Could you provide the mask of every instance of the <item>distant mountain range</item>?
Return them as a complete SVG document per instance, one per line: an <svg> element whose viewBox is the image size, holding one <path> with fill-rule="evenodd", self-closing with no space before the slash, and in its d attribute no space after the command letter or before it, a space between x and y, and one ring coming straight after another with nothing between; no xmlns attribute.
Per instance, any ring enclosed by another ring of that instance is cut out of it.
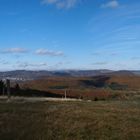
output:
<svg viewBox="0 0 140 140"><path fill-rule="evenodd" d="M123 70L119 71L105 70L69 70L53 71L33 71L19 70L15 70L17 71L12 71L0 72L0 79L8 79L20 81L32 80L41 78L46 77L52 77L50 76L59 77L65 76L81 77L97 76L100 75L133 75L140 76L140 71L133 71Z"/></svg>

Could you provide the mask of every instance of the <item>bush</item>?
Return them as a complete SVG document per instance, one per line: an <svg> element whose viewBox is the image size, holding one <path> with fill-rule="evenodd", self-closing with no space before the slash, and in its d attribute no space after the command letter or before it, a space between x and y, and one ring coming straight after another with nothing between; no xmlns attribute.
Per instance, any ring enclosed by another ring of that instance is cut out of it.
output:
<svg viewBox="0 0 140 140"><path fill-rule="evenodd" d="M126 90L128 86L126 85L122 85L115 82L113 82L108 86L113 90Z"/></svg>

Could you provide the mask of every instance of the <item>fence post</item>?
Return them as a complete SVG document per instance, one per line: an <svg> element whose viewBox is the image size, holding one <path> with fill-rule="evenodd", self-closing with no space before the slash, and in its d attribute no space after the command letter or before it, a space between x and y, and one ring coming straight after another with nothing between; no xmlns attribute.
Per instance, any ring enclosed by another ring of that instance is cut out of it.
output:
<svg viewBox="0 0 140 140"><path fill-rule="evenodd" d="M65 88L65 100L67 97L67 90Z"/></svg>
<svg viewBox="0 0 140 140"><path fill-rule="evenodd" d="M7 93L8 98L9 100L11 96L10 93L11 95L10 90L10 80L8 78L6 81Z"/></svg>
<svg viewBox="0 0 140 140"><path fill-rule="evenodd" d="M3 97L5 94L5 86L4 84L2 91L3 89L2 93L3 91Z"/></svg>

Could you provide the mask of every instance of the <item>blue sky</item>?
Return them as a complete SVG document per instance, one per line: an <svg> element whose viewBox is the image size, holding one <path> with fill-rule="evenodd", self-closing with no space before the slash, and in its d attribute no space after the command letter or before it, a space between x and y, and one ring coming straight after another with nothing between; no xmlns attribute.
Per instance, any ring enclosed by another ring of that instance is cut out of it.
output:
<svg viewBox="0 0 140 140"><path fill-rule="evenodd" d="M103 69L120 70L124 69L131 70L140 70L140 0L0 0L0 71L7 70L27 69L28 70L50 70L73 69Z"/></svg>

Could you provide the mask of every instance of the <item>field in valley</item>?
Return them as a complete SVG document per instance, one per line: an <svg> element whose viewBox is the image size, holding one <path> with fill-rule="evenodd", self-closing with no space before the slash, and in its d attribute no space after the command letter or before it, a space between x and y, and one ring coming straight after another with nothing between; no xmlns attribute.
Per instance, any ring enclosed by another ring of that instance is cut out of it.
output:
<svg viewBox="0 0 140 140"><path fill-rule="evenodd" d="M44 77L44 78L31 81L28 81L20 84L21 89L29 89L39 91L36 95L40 95L41 92L47 92L57 95L64 98L65 90L67 90L67 96L75 98L79 98L91 100L95 100L120 99L130 99L134 96L140 95L140 76L128 75L100 75L102 76L84 77ZM25 91L25 93L29 93L29 91ZM46 97L48 94L44 93L44 95L46 94ZM20 95L22 94L17 94Z"/></svg>

